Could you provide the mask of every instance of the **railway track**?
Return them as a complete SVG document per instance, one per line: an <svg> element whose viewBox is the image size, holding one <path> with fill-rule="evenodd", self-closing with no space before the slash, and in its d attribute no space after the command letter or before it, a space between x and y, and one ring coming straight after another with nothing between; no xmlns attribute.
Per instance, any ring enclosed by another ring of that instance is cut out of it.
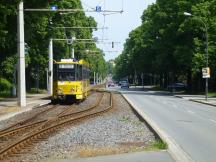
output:
<svg viewBox="0 0 216 162"><path fill-rule="evenodd" d="M59 108L59 105L49 105L49 107L39 112L35 113L26 119L23 120L11 125L10 126L5 128L0 131L0 139L7 134L9 134L8 135L12 133L12 134L16 134L18 132L23 130L24 129L30 128L39 124L43 121L47 121L50 118L54 116L57 116L67 111L72 109L72 106L66 106ZM57 111L56 114L50 112ZM62 110L60 112L59 114L58 111L59 111L58 109Z"/></svg>
<svg viewBox="0 0 216 162"><path fill-rule="evenodd" d="M57 114L58 115L48 117L44 117L46 118L38 121L33 122L36 117L40 115L44 112L43 116L45 116L47 111L53 110L53 108L58 108L59 105L55 105L55 107L51 107L51 110L50 108L40 112L32 116L25 120L12 125L7 128L6 128L2 131L0 131L0 140L3 138L10 136L16 135L19 136L23 134L18 134L23 132L21 131L24 131L28 129L30 129L30 130L38 126L56 118L56 120L62 120L62 118L69 118L69 117L83 112L88 111L96 107L99 103L103 96L102 94L100 98L97 102L96 105L89 107L82 110L73 111L70 109L73 109L74 110L72 106L67 106L69 107L64 108L64 110ZM0 143L1 144L1 140ZM58 118L60 119L57 119ZM1 149L1 146L0 147Z"/></svg>
<svg viewBox="0 0 216 162"><path fill-rule="evenodd" d="M16 128L16 127L20 127L24 125L26 125L33 122L38 118L42 116L48 115L47 114L51 111L55 111L58 107L58 105L47 105L47 106L43 108L43 110L33 114L28 117L29 118L23 119L23 120L9 126L1 130L0 131L0 135L3 134L3 133ZM68 106L67 110L69 108Z"/></svg>
<svg viewBox="0 0 216 162"><path fill-rule="evenodd" d="M45 107L43 106L39 107L44 109L42 109L42 110L36 113L31 114L33 115L28 116L28 118L24 119L23 120L13 124L7 127L0 130L0 137L2 133L3 135L4 133L5 132L9 132L7 131L17 128L15 127L20 127L26 125L32 125L28 123L35 123L35 121L40 121L40 118L45 118L47 116L61 116L61 115L69 113L72 109L74 107L70 106L61 106L60 108L60 105L46 105ZM53 112L55 113L52 113Z"/></svg>
<svg viewBox="0 0 216 162"><path fill-rule="evenodd" d="M91 106L85 109L73 112L70 112L69 109L65 110L65 111L60 113L55 117L48 119L42 120L38 122L28 124L11 130L5 131L0 133L0 138L6 140L2 143L4 143L1 148L0 153L0 159L2 160L13 155L18 153L23 150L27 147L32 145L32 144L50 136L50 134L51 134L58 131L58 130L63 128L64 126L82 121L84 119L101 114L111 109L112 107L112 94L110 93L103 93L103 94L94 106ZM107 104L104 105L105 101L108 96L109 100ZM26 130L30 130L31 131L26 131Z"/></svg>

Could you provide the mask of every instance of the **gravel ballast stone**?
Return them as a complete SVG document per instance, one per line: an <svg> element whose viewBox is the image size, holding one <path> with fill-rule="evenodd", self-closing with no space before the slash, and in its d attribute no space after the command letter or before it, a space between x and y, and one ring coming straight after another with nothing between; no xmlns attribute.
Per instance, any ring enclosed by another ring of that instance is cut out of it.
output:
<svg viewBox="0 0 216 162"><path fill-rule="evenodd" d="M53 159L60 159L71 158L69 159L84 157L89 157L102 155L106 155L138 151L142 151L152 143L156 139L153 133L149 129L145 123L139 120L139 119L134 113L131 108L128 104L120 94L113 94L114 104L113 109L107 113L99 116L84 120L80 123L75 124L63 129L46 140L36 144L34 148L28 153L16 158L16 161L28 162L29 161L33 162L36 161L50 161ZM87 102L90 103L91 98L89 98Z"/></svg>

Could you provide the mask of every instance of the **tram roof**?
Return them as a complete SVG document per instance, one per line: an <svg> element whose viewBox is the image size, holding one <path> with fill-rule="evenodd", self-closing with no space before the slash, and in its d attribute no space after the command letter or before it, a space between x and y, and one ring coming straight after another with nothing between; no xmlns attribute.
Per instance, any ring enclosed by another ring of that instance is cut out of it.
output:
<svg viewBox="0 0 216 162"><path fill-rule="evenodd" d="M77 64L89 66L89 63L82 59L80 60L66 59L61 59L61 61L54 61L55 64Z"/></svg>

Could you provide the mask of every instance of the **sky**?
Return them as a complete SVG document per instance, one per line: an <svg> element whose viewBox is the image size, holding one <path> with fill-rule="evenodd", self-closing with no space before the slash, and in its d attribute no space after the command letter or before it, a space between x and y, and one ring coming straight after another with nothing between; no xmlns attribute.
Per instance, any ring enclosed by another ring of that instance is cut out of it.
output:
<svg viewBox="0 0 216 162"><path fill-rule="evenodd" d="M105 55L105 60L107 61L111 59L115 59L122 52L124 43L128 37L129 32L131 31L140 25L141 25L141 17L143 12L147 7L147 6L153 4L151 3L155 3L155 0L81 0L82 2L83 8L86 10L92 10L96 8L96 6L101 6L102 10L116 11L120 11L123 10L123 13L117 13L109 15L104 16L102 13L96 12L86 12L86 15L94 17L97 23L98 23L98 27L102 27L104 26L108 28L103 30L102 29L98 29L98 30L94 32L94 37L98 37L99 42L102 38L104 43L98 43L97 46L104 51ZM114 44L114 48L112 48L112 46L111 42L115 42Z"/></svg>

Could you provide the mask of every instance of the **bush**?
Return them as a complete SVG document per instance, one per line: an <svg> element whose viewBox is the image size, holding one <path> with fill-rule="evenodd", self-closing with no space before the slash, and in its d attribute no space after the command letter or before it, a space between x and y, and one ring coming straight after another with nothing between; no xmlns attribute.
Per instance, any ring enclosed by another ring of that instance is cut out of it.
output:
<svg viewBox="0 0 216 162"><path fill-rule="evenodd" d="M6 91L10 91L12 87L12 84L7 80L8 79L0 78L0 90L1 92Z"/></svg>
<svg viewBox="0 0 216 162"><path fill-rule="evenodd" d="M40 94L47 93L46 90L42 89L32 88L28 91L28 93L33 94Z"/></svg>

